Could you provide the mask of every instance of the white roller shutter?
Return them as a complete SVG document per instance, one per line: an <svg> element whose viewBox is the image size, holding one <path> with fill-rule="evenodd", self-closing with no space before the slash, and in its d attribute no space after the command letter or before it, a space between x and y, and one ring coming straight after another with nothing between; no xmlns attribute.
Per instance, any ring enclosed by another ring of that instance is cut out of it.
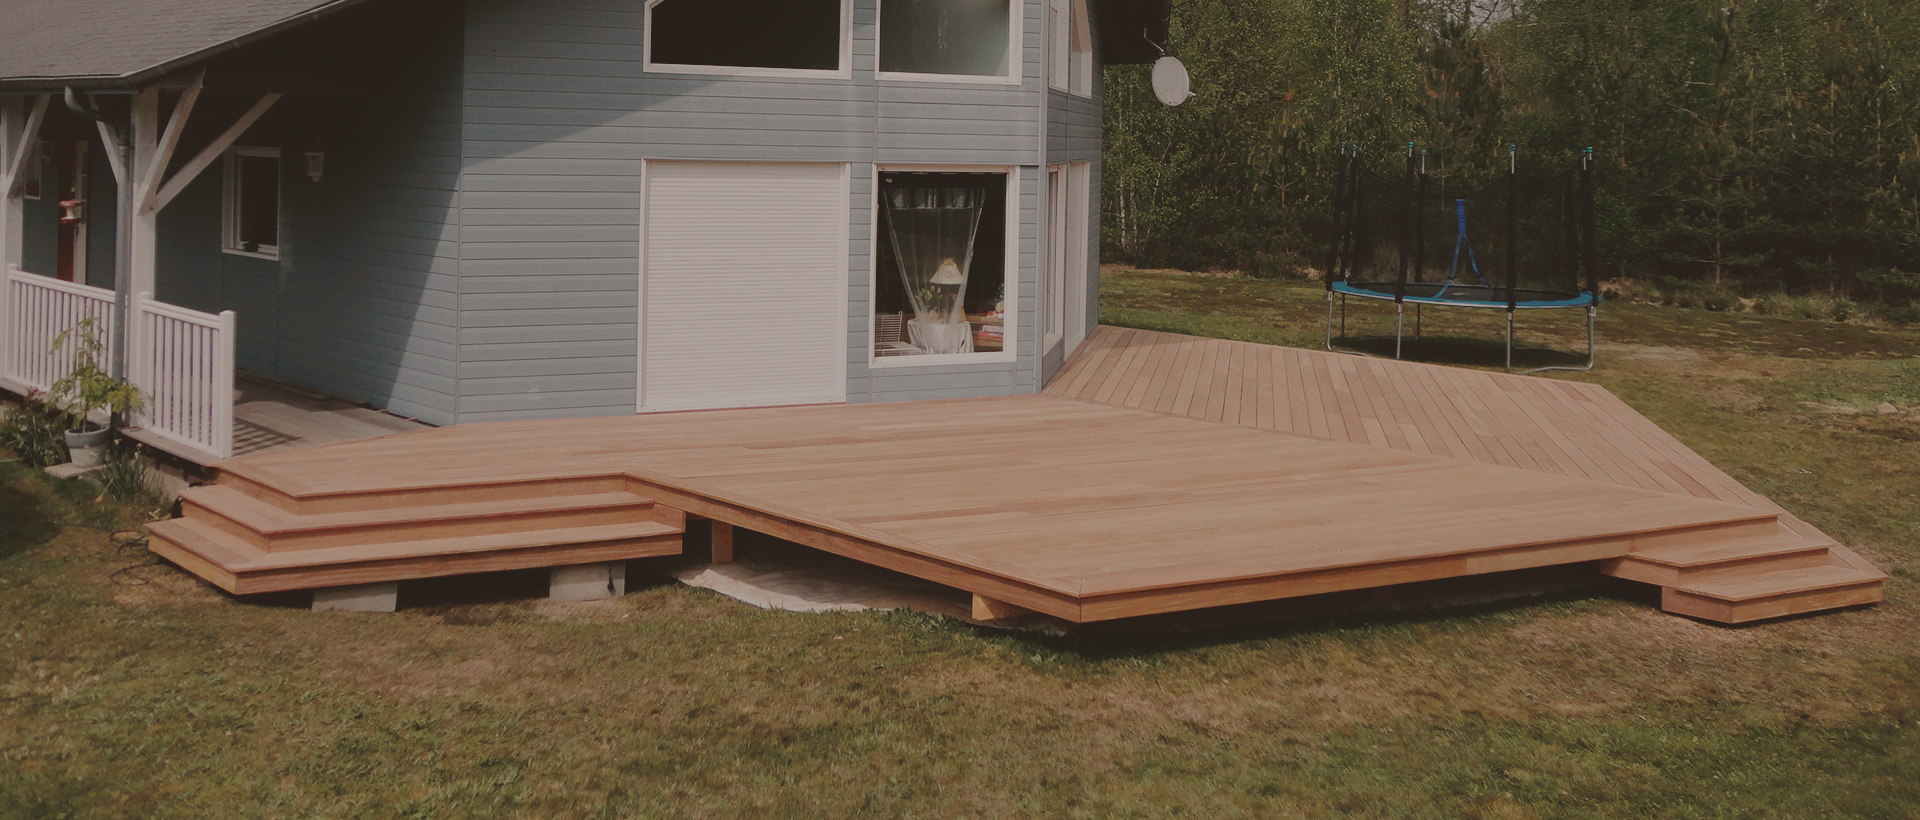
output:
<svg viewBox="0 0 1920 820"><path fill-rule="evenodd" d="M642 221L639 407L640 412L842 402L845 398L849 198L844 165L674 162L652 161L647 166Z"/></svg>

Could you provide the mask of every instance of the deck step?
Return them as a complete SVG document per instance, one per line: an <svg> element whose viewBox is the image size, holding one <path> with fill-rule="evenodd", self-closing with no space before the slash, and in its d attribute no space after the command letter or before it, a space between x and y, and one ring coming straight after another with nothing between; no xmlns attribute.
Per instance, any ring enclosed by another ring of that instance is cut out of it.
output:
<svg viewBox="0 0 1920 820"><path fill-rule="evenodd" d="M433 505L395 509L370 509L300 515L223 484L188 489L181 494L185 516L271 552L388 543L656 520L677 523L670 514L657 513L651 500L623 491Z"/></svg>
<svg viewBox="0 0 1920 820"><path fill-rule="evenodd" d="M359 584L526 568L603 562L681 553L682 528L667 522L653 521L514 532L394 543L310 549L269 553L196 519L184 518L149 525L151 549L233 593L243 594Z"/></svg>
<svg viewBox="0 0 1920 820"><path fill-rule="evenodd" d="M1628 555L1605 562L1601 571L1615 577L1667 586L1726 578L1744 577L1771 570L1817 568L1829 564L1828 551L1833 545L1832 541L1806 539L1796 534L1786 533L1713 543L1669 545L1635 550Z"/></svg>
<svg viewBox="0 0 1920 820"><path fill-rule="evenodd" d="M1882 601L1885 574L1826 564L1820 567L1771 570L1743 576L1696 582L1663 589L1662 608L1666 611L1723 623L1739 623Z"/></svg>
<svg viewBox="0 0 1920 820"><path fill-rule="evenodd" d="M424 481L410 486L391 486L376 490L335 490L324 484L309 486L290 481L241 460L222 462L216 486L224 486L291 513L310 515L376 510L402 510L426 506L497 503L524 499L562 497L624 490L626 479L620 472L594 475L553 476L506 481Z"/></svg>

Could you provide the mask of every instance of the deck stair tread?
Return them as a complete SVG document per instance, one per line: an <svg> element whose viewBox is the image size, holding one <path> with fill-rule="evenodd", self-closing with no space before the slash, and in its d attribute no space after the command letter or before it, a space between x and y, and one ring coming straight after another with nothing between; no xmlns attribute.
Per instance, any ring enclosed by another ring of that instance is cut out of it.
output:
<svg viewBox="0 0 1920 820"><path fill-rule="evenodd" d="M653 506L652 500L623 491L603 492L566 496L547 496L494 501L434 504L396 508L379 508L323 513L297 514L236 489L216 484L188 489L181 496L188 504L214 512L266 536L347 528L372 528L396 525L507 517L534 514L627 507L644 509Z"/></svg>
<svg viewBox="0 0 1920 820"><path fill-rule="evenodd" d="M1787 534L1722 543L1666 545L1636 550L1625 558L1680 569L1689 569L1739 561L1803 553L1819 553L1823 555L1834 545L1832 541L1806 539L1797 535Z"/></svg>
<svg viewBox="0 0 1920 820"><path fill-rule="evenodd" d="M242 573L252 571L375 561L405 557L445 556L627 540L635 540L680 535L683 529L659 521L528 531L383 544L309 549L269 553L194 519L182 518L150 525L150 531L220 564L230 572Z"/></svg>
<svg viewBox="0 0 1920 820"><path fill-rule="evenodd" d="M1824 567L1798 568L1756 573L1746 576L1685 583L1672 587L1692 595L1731 602L1741 602L1857 585L1878 584L1885 580L1885 574L1829 565Z"/></svg>

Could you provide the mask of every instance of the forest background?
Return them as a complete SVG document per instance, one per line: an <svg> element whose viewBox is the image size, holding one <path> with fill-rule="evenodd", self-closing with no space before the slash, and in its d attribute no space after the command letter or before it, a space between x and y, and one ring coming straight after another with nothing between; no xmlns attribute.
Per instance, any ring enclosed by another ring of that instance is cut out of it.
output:
<svg viewBox="0 0 1920 820"><path fill-rule="evenodd" d="M1595 149L1600 268L1619 283L1641 282L1672 293L1823 294L1877 303L1895 320L1920 321L1920 3L1898 0L1181 0L1174 4L1168 52L1188 64L1196 96L1177 108L1164 106L1151 95L1147 66L1107 67L1102 257L1143 266L1244 270L1260 276L1298 275L1323 266L1337 145L1358 142L1370 167L1397 175L1409 142L1428 152L1429 171L1464 183L1506 168L1508 144L1541 169L1573 166L1582 148Z"/></svg>

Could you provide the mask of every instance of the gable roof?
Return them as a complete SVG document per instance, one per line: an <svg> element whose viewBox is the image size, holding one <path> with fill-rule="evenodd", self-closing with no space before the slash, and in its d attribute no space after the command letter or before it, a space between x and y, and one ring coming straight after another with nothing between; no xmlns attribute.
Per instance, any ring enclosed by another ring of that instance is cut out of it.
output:
<svg viewBox="0 0 1920 820"><path fill-rule="evenodd" d="M359 0L8 0L5 48L0 48L0 91L53 91L69 86L85 90L130 90L200 60L363 2ZM1161 54L1154 43L1167 41L1168 0L1093 0L1100 23L1102 58L1108 64L1151 62Z"/></svg>
<svg viewBox="0 0 1920 820"><path fill-rule="evenodd" d="M0 90L52 91L67 86L96 90L131 89L211 55L363 2L359 0L6 0L7 33L5 47L0 49Z"/></svg>

